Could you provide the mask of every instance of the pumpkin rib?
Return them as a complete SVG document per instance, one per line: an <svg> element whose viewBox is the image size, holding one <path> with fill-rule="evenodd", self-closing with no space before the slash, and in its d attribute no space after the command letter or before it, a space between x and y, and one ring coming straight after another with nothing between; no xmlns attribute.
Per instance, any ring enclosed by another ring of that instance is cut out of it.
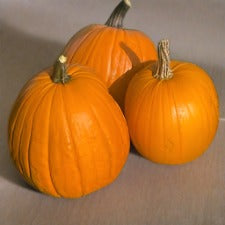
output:
<svg viewBox="0 0 225 225"><path fill-rule="evenodd" d="M78 52L83 45L83 43L84 43L90 38L92 34L98 31L98 29L96 30L95 29L91 30L87 35L86 34L82 41L80 41L79 45L74 49L72 54L71 54L72 56L70 61L67 62L70 63L70 64L75 61L76 52ZM72 44L72 39L71 42Z"/></svg>
<svg viewBox="0 0 225 225"><path fill-rule="evenodd" d="M37 108L38 109L41 104L42 104L42 100L51 92L53 92L52 95L51 101L49 109L49 114L48 112L49 117L48 121L50 122L51 113L52 109L52 104L54 97L54 95L56 91L57 86L56 86L52 88L54 88L54 90L53 91L51 87L49 90L49 91L44 94L40 100L40 101ZM49 164L49 150L47 152L48 157L46 161L47 162L48 162L49 173L49 177L50 183L52 187L55 192L54 194L55 194L59 197L61 196L58 192L53 182L51 174L51 170ZM32 165L31 154L31 149L29 145L28 157L29 166ZM33 116L33 119L32 126L34 126L34 121L36 121L36 116L37 110L36 111ZM48 136L47 140L48 142L47 147L48 145L47 149L49 149L49 132L48 131ZM32 170L30 166L30 172L32 178ZM40 188L39 185L35 185L38 189ZM32 139L33 132L30 138L31 141ZM49 130L49 125L48 128ZM33 177L32 180L33 182Z"/></svg>
<svg viewBox="0 0 225 225"><path fill-rule="evenodd" d="M62 88L61 89L61 96L64 110L66 119L66 121L70 135L70 137L74 150L75 155L74 158L74 162L75 160L77 164L77 168L79 172L80 182L80 188L82 197L84 194L85 196L84 182L82 178L82 167L79 159L76 145L73 138L72 130L73 130L70 125L71 124L67 121L69 121L68 117L69 119L68 113L67 106L64 100L65 99L67 98L63 95Z"/></svg>
<svg viewBox="0 0 225 225"><path fill-rule="evenodd" d="M58 196L58 197L62 197L62 196L59 191L60 190L57 190L56 186L53 179L52 172L50 164L51 164L50 158L49 143L50 143L49 139L50 135L48 135L48 146L47 144L48 152L47 150L48 154L46 155L48 155L47 159L49 171L49 175L52 186L53 187L55 191ZM52 109L53 103L55 96L58 86L55 86L55 90L53 92L52 98L50 102L52 103L50 103L49 114L49 124L50 122L50 121L52 113Z"/></svg>
<svg viewBox="0 0 225 225"><path fill-rule="evenodd" d="M22 138L24 134L24 127L23 125L20 133L20 137L19 140L20 138L19 149L19 156L18 156L20 164L19 162L19 166L20 165L22 169L22 173L27 181L32 184L32 186L34 185L31 178L30 177L30 171L29 162L28 165L28 173L24 171L26 170L27 172L26 167L22 161L21 158L21 144L23 139ZM28 147L29 145L30 137L28 138L27 136L28 142ZM25 114L24 118L27 116ZM22 125L23 123L24 125L24 121L25 119L23 121Z"/></svg>
<svg viewBox="0 0 225 225"><path fill-rule="evenodd" d="M108 75L112 72L109 71L111 71L112 63L112 58L114 47L115 45L116 47L116 39L117 33L115 29L113 29L113 33L111 34L112 40L111 39L111 44L108 45L111 46L110 50L108 52L109 56L108 61L109 63L107 65L107 72L106 72L107 74ZM109 80L109 78L107 75L107 80L106 82L108 83ZM107 87L108 85L107 83Z"/></svg>
<svg viewBox="0 0 225 225"><path fill-rule="evenodd" d="M207 138L209 139L213 138L211 136L211 133L215 133L212 130L212 125L213 123L211 115L210 117L207 109L208 102L207 104L207 99L205 98L200 94L199 93L205 92L209 92L209 88L205 83L204 85L203 81L198 78L202 76L196 76L193 74L195 69L199 70L201 72L203 71L205 76L205 71L198 68L195 64L190 63L186 63L186 66L191 66L190 70L187 70L187 68L183 69L183 71L188 71L191 73L189 74L184 74L185 79L189 79L189 83L191 81L198 84L197 88L196 86L191 87L191 92L193 95L193 99L198 99L198 104L200 104L201 105L200 110L201 115L200 117L202 130L204 130L204 132L207 132ZM204 126L203 127L204 122L203 118L204 118L208 125ZM212 81L206 77L204 77L208 80L210 80L211 83ZM188 106L188 104L186 104L186 109ZM216 113L217 110L214 108ZM182 84L181 80L180 83L181 84ZM190 109L189 112L190 114Z"/></svg>
<svg viewBox="0 0 225 225"><path fill-rule="evenodd" d="M100 87L105 89L105 91L109 91L107 89L101 80L100 80L95 76L91 76L91 77L89 76L85 73L83 73L79 72L79 77L77 76L73 77L72 75L72 80L80 79L80 78L84 79L85 77L85 79L94 81L96 84L97 82Z"/></svg>
<svg viewBox="0 0 225 225"><path fill-rule="evenodd" d="M113 31L113 34L110 34L110 42L109 46L112 46L111 50L107 50L108 56L106 76L106 80L103 79L106 84L107 87L109 88L110 85L108 84L112 84L112 80L114 80L113 82L117 79L115 71L112 71L112 63L114 59L115 58L111 56L117 55L118 60L121 64L121 59L120 61L121 55L121 51L119 51L119 55L115 54L114 52L116 48L115 47L117 42L118 36L119 36L121 32L116 32L116 29L114 28L110 28L106 27L104 31L101 32L104 33L102 32L108 33L109 31L109 29ZM100 45L105 42L104 41L104 40L99 39L98 45L99 43ZM96 60L95 59L93 56L92 61ZM105 35L100 37L103 39L104 36L107 36ZM108 63L108 62L110 62L110 67ZM93 62L91 65L95 65ZM98 47L96 46L95 46L96 48ZM113 37L115 38L112 38ZM97 69L97 66L96 67Z"/></svg>
<svg viewBox="0 0 225 225"><path fill-rule="evenodd" d="M121 134L127 133L128 135L128 129L121 129L125 126L121 123L123 122L120 120L122 122L119 122L118 117L113 113L112 112L111 106L109 104L107 100L107 102L105 101L104 100L101 95L96 96L99 97L96 99L101 100L102 98L102 102L105 102L105 106L108 110L108 111L111 115L110 117L114 122L120 131ZM123 135L119 135L121 142L122 146L127 146L126 139L125 141L125 136ZM119 107L115 101L116 114L119 116L120 108ZM128 147L126 148L122 148L124 149L123 152L124 157L127 153L127 148L130 148ZM124 121L126 121L124 116L122 115L124 114L120 114L121 115L124 122L127 123ZM109 96L111 99L113 102L113 98L110 96ZM127 126L124 127L128 128L127 127ZM128 139L130 138L128 137L127 137Z"/></svg>
<svg viewBox="0 0 225 225"><path fill-rule="evenodd" d="M105 103L105 107L107 107L109 112L111 113L111 117L114 121L117 126L120 130L121 133L124 133L124 130L121 129L122 125L121 127L121 122L119 125L117 118L112 112L110 105L107 103ZM125 141L121 135L119 135L121 139L121 142L124 146L125 142ZM119 107L116 103L117 110L118 109L117 111L121 109ZM102 96L100 95L98 95L98 99L102 98ZM103 98L102 101L104 101ZM124 120L126 119L124 118L123 118Z"/></svg>
<svg viewBox="0 0 225 225"><path fill-rule="evenodd" d="M182 138L181 125L179 115L177 110L177 106L174 93L173 89L171 87L169 88L171 93L172 99L174 103L175 113L176 111L177 125L179 137L180 151L180 157L183 158L182 149Z"/></svg>
<svg viewBox="0 0 225 225"><path fill-rule="evenodd" d="M17 128L18 124L17 125L18 120L18 116L16 116L16 121L14 118L15 122L13 124L13 129L11 129L11 144L10 148L13 149L13 145L15 145L12 141L14 138L15 129ZM15 148L16 150L12 156L13 161L17 162L16 161L20 162L19 150L19 146L18 149L16 146ZM23 170L20 163L16 163L17 168L18 168L21 174L23 174ZM11 152L12 154L12 149ZM19 133L21 133L20 131Z"/></svg>
<svg viewBox="0 0 225 225"><path fill-rule="evenodd" d="M85 56L82 60L84 65L92 65L92 63L91 59L94 58L93 55L94 49L97 48L98 44L103 45L101 44L105 42L101 42L100 39L103 37L106 30L105 27L101 27L100 29L99 27L98 33L96 35L92 40L91 45L89 42L89 47L87 51L86 49L86 53ZM98 73L97 69L96 72Z"/></svg>
<svg viewBox="0 0 225 225"><path fill-rule="evenodd" d="M178 64L174 66L173 65L171 69L174 74L177 73L178 73L178 69L180 69L180 67L184 67L183 66L188 64L186 63L185 63L178 61L176 61L174 62Z"/></svg>
<svg viewBox="0 0 225 225"><path fill-rule="evenodd" d="M29 143L28 141L27 156L27 160L29 172L29 178L31 181L34 187L36 188L38 187L33 180L32 175L31 163L30 157L31 149L30 147L32 139L32 134L34 133L30 132ZM36 107L33 113L33 117L31 125L31 131L33 130L33 126L35 117L35 115L45 96L50 92L51 88L49 87L40 99L36 106ZM40 91L39 94L40 96ZM28 108L27 111L28 113ZM34 93L33 94L34 96Z"/></svg>
<svg viewBox="0 0 225 225"><path fill-rule="evenodd" d="M132 67L132 63L131 60L130 60L128 54L127 56L128 60L123 60L123 66L120 67L124 68L121 70L124 71L126 71L126 72L125 73L125 74L130 70L133 68L128 69L127 71L126 70L126 68L130 67L129 66L129 61L131 63L131 67ZM129 38L127 38L128 35L126 30L123 30L124 38L125 42L128 42ZM111 85L113 85L114 82L118 79L120 79L120 76L114 81L113 82ZM123 50L124 52L126 51L124 50Z"/></svg>
<svg viewBox="0 0 225 225"><path fill-rule="evenodd" d="M150 101L152 102L153 95L153 91L152 90L148 91L150 92L149 95L147 90L150 88L150 89L154 89L150 87L152 86L147 85L149 86L146 87L146 91L145 95L143 90L141 102L139 105L138 110L139 110L137 115L136 116L136 126L135 124L136 129L135 129L138 134L141 131L138 128L138 118L139 120L141 116L142 119L141 113L143 109L142 106L143 102L150 96L149 103ZM147 135L144 135L143 138L143 145L147 145L146 144L148 141ZM146 107L146 110L149 111L152 109L150 107ZM147 123L146 126L147 128ZM148 115L149 117L149 114ZM138 144L139 146L139 143Z"/></svg>
<svg viewBox="0 0 225 225"><path fill-rule="evenodd" d="M123 51L119 51L119 55L118 57L119 61L118 59L119 63L121 63L123 61L125 62L130 60L129 59L128 55L126 53L126 57L128 58L128 60L125 61L125 60L122 60L122 55L124 59L123 53L124 55L124 52ZM114 82L119 78L120 78L120 76L118 77L117 73L116 75L115 73L114 77L111 77L110 85L114 84L112 83ZM125 39L126 35L126 31L124 30L122 30L121 34L122 32L121 37L123 34L123 40L127 40ZM125 67L126 65L125 63L124 66L125 64L124 68L126 68L126 69L123 70L126 71L125 73L129 70L129 69L128 69ZM118 38L119 33L118 31L116 35ZM132 62L130 62L131 66L130 66L132 69ZM127 42L129 42L128 39ZM120 47L121 49L121 46ZM113 82L112 81L113 79Z"/></svg>
<svg viewBox="0 0 225 225"><path fill-rule="evenodd" d="M93 108L91 104L88 105L90 110L91 111L93 116L94 116L94 118L98 125L100 132L104 135L102 136L106 137L106 141L105 142L109 148L107 152L108 154L108 160L110 164L109 167L109 174L110 178L112 177L112 173L111 168L112 170L112 164L111 159L113 158L112 156L112 152L113 154L112 148L110 144L107 136L105 132L104 133L104 129L103 127L105 126L101 126L99 120L98 122L98 118L96 112ZM83 95L82 94L84 100L85 99L87 98ZM87 99L86 101L88 102ZM105 141L105 138L104 139Z"/></svg>
<svg viewBox="0 0 225 225"><path fill-rule="evenodd" d="M210 87L203 84L203 82L201 82L199 86L203 89L203 91L207 92L211 92L211 88L213 88L215 92L215 90L214 87L210 85ZM214 111L217 112L218 110L217 111L217 106L213 100L214 99L212 99L214 94L210 94L210 103L214 104L213 105ZM204 98L205 102L206 100L208 99ZM211 78L210 81L211 82L212 82ZM203 97L199 96L202 98L203 100Z"/></svg>
<svg viewBox="0 0 225 225"><path fill-rule="evenodd" d="M209 107L205 107L208 105L205 98L204 98L200 95L198 94L200 93L196 87L194 91L193 89L193 92L195 95L196 96L195 99L199 99L199 104L203 105L202 106L201 109L204 109L204 112L203 110L199 111L201 112L201 117L200 117L202 122L201 125L202 127L203 121L203 116L205 116L206 120L208 125L206 127L208 128L206 130L205 128L204 126L204 132L205 130L207 131L207 139L211 139L212 138L210 134L212 133L212 120L210 115L209 117L208 108ZM207 92L210 90L206 89ZM207 142L207 146L209 145Z"/></svg>
<svg viewBox="0 0 225 225"><path fill-rule="evenodd" d="M92 32L88 35L86 37L74 51L73 56L70 62L70 63L76 61L75 58L77 57L77 53L79 53L80 55L81 50L83 47L83 46L90 37L91 39L91 36L95 33L96 33L91 43L91 45L95 42L93 41L97 41L99 33L102 31L103 27L98 28L100 29L93 30L93 32ZM83 60L84 60L86 56L87 57L88 54L92 53L92 51L90 51L90 44L89 42L88 47L85 52L83 51L79 61L82 61L82 64L85 65L86 65ZM88 61L86 60L85 60L86 62ZM94 45L93 46L94 48ZM89 52L91 53L88 53Z"/></svg>
<svg viewBox="0 0 225 225"><path fill-rule="evenodd" d="M22 166L21 159L21 153L20 149L21 139L22 134L23 126L20 127L22 127L19 133L20 135L20 140L19 138L20 142L18 144L18 149L17 147L18 151L17 156L18 163L19 161L18 165L20 169L20 171L25 177L26 178L27 177L25 172L24 171L23 164ZM25 119L24 118L26 116L24 116L22 122L23 120L22 124L23 124Z"/></svg>
<svg viewBox="0 0 225 225"><path fill-rule="evenodd" d="M14 107L15 107L17 112L20 111L32 95L32 94L35 90L28 89L28 83L26 87L26 88L21 89L25 92L23 92L21 91L16 102L15 101ZM10 125L11 130L13 130L18 117L18 114L15 113L16 118L11 117L10 121L13 121L13 124ZM48 86L47 84L46 86ZM39 89L41 89L40 87Z"/></svg>
<svg viewBox="0 0 225 225"><path fill-rule="evenodd" d="M99 64L96 63L98 62L94 62L94 61L96 57L95 51L93 51L96 47L96 49L101 49L102 51L102 45L105 41L101 39L104 39L106 35L105 35L108 31L109 28L105 27L101 27L103 28L99 29L99 33L96 35L95 39L93 39L90 45L93 47L89 50L89 59L84 62L84 63L92 68L94 68L96 73L99 75L104 82L105 83L107 83L108 79L108 74L103 74L100 72L99 71ZM106 75L106 79L105 79L101 76ZM101 56L102 52L99 52L100 56ZM92 53L94 52L94 54Z"/></svg>
<svg viewBox="0 0 225 225"><path fill-rule="evenodd" d="M184 79L188 79L188 82L192 83L190 82L198 83L198 86L202 86L204 88L208 89L208 85L207 87L206 84L203 83L202 79L199 79L196 75L196 77L192 74L195 73L191 70L188 70L183 68L182 71L182 72L181 74L178 70L176 73L177 73L177 77L178 75L180 80L182 79L180 78ZM188 72L190 73L187 73Z"/></svg>
<svg viewBox="0 0 225 225"><path fill-rule="evenodd" d="M139 40L139 33L135 33L134 36L136 40L136 45L138 49L141 56L143 57L142 48L141 48ZM143 58L140 60L139 58L140 62L142 60L143 62Z"/></svg>
<svg viewBox="0 0 225 225"><path fill-rule="evenodd" d="M199 104L201 104L205 110L203 111L201 110L201 122L203 117L202 116L205 116L206 120L208 124L206 127L209 128L204 130L207 130L207 135L208 139L210 137L211 129L210 122L208 122L212 119L211 118L208 114L206 107L205 108L206 104L204 102L205 98L202 98L201 95L198 94L201 92L197 91L196 86L194 90L193 91L193 92L195 96L195 99L200 99ZM206 91L208 91L207 88Z"/></svg>
<svg viewBox="0 0 225 225"><path fill-rule="evenodd" d="M115 124L117 124L122 134L123 132L124 134L124 130L121 129L122 125L121 127L121 123L118 123L118 120L116 116L115 116L111 113L112 116L111 115L111 119L112 117L113 119L115 122ZM124 146L126 143L124 138L121 138L124 136L120 135L121 141L121 142ZM119 111L119 107L117 104L116 106L118 109ZM125 151L125 147L124 150L124 155L126 152ZM106 106L110 109L109 106L109 105ZM124 116L123 119L125 120ZM127 132L129 131L127 130L126 130ZM110 112L112 111L108 111Z"/></svg>
<svg viewBox="0 0 225 225"><path fill-rule="evenodd" d="M13 133L12 135L12 139L10 140L14 140L15 136L14 138L15 129L16 131L16 126L19 126L18 121L19 115L21 118L21 113L20 113L22 109L23 109L25 104L27 104L30 99L30 97L34 94L34 90L33 92L29 92L31 93L29 97L28 95L28 98L23 101L21 98L22 103L20 108L17 112L17 116L15 120L15 123L12 129ZM23 176L26 176L24 172L24 170L23 166L21 162L21 156L20 143L18 143L18 147L15 147L16 150L17 148L16 154L14 151L14 155L17 155L17 159L19 163L16 163L17 166L21 168L21 173L25 175ZM21 138L22 130L24 126L23 126L28 112L25 112L22 121L20 119L20 128L21 126L20 130L19 135L20 133L20 137L19 141ZM12 147L13 149L13 146Z"/></svg>
<svg viewBox="0 0 225 225"><path fill-rule="evenodd" d="M204 98L200 95L198 95L198 98L200 98L200 102L205 110L204 110L203 114L206 115L207 120L208 124L208 135L210 138L210 133L212 133L211 128L212 128L211 124L212 126L212 120L210 115L209 117L208 109L207 111L208 107L204 107L208 105L206 101L205 103L206 99L207 98ZM200 93L198 92L197 91L196 89L196 92L197 93ZM209 91L207 88L206 91Z"/></svg>
<svg viewBox="0 0 225 225"><path fill-rule="evenodd" d="M153 98L152 103L152 108L155 109L156 113L152 112L152 118L153 120L153 115L157 115L157 119L160 120L161 120L161 126L164 127L164 122L163 113L160 114L160 110L164 111L163 110L162 103L162 93L161 86L163 82L164 81L160 81L156 83L155 92L154 96L151 98ZM162 129L161 132L157 133L161 136L162 136L163 142L163 149L165 145L165 138L164 129ZM160 131L160 125L158 129L157 131ZM154 132L154 128L152 130L152 132ZM164 153L162 154L165 154L165 150ZM158 122L160 121L156 121ZM153 122L152 125L153 126ZM153 149L152 147L151 149Z"/></svg>
<svg viewBox="0 0 225 225"><path fill-rule="evenodd" d="M13 106L16 107L15 114L15 118L13 118L12 115L9 117L12 117L10 120L11 121L14 123L10 124L9 124L11 131L10 130L9 140L11 140L11 143L14 137L15 125L22 109L23 109L24 105L28 103L26 102L29 101L31 96L33 95L34 90L31 89L30 88L28 93L28 91L21 96L22 92L21 90L19 97L18 95L19 99L15 102L17 103ZM12 149L12 147L10 143L10 149ZM22 96L24 96L25 99L24 100ZM42 88L38 88L39 91L39 89L41 90ZM24 88L25 91L28 90ZM49 85L44 86L46 87ZM17 107L18 104L18 109ZM27 94L29 93L29 95Z"/></svg>
<svg viewBox="0 0 225 225"><path fill-rule="evenodd" d="M113 71L111 71L111 74L108 74L107 81L107 87L111 87L109 86L118 78L117 75L117 71L116 73ZM112 51L111 58L112 60L109 61L113 62L111 61L113 60L112 57L112 55L116 55L119 63L121 63L121 59L122 51L119 51L119 55L116 51L116 54L114 53L116 49L117 48L113 48ZM122 33L124 32L117 32L116 31L115 36L114 42L110 43L114 46L116 46L117 40L118 40L120 35L122 34L120 33L124 34ZM110 85L108 84L109 82L110 84Z"/></svg>
<svg viewBox="0 0 225 225"><path fill-rule="evenodd" d="M97 123L101 132L106 139L107 140L106 142L109 148L107 152L108 153L109 169L109 178L113 177L112 176L112 157L113 159L112 155L113 151L111 146L111 142L108 137L108 136L104 130L104 126L101 126L100 123L97 118L98 118L98 117L95 110L94 111L93 106L90 105L90 107L91 111L94 116L96 121L98 121Z"/></svg>
<svg viewBox="0 0 225 225"><path fill-rule="evenodd" d="M150 81L146 83L146 84L142 89L141 93L139 93L139 96L141 96L141 99L138 101L140 102L138 106L135 108L137 108L136 113L135 117L134 115L135 120L134 124L133 122L135 129L132 130L132 133L138 130L138 122L139 118L138 116L140 113L142 103L143 105L144 99L144 98L147 93L146 93L149 86L149 84L151 81L150 79Z"/></svg>
<svg viewBox="0 0 225 225"><path fill-rule="evenodd" d="M117 118L112 112L109 104L105 104L105 108L106 107L108 108L108 112L112 113L111 114L110 118L111 116L111 118L117 126L119 129L121 134L125 133L123 132L128 132L126 129L126 131L120 128L122 128L122 123L118 123L118 119ZM121 139L121 143L122 145L126 145L126 142L124 137L123 139L123 135L119 135L120 139ZM124 156L126 154L125 149L126 149L125 147L123 152ZM118 108L117 113L119 109L120 110L118 105L116 105L117 110ZM123 119L125 120L124 116ZM99 97L101 97L100 95Z"/></svg>
<svg viewBox="0 0 225 225"><path fill-rule="evenodd" d="M214 96L211 96L211 102L213 105L214 113L217 117L218 119L219 117L219 111L218 110L219 106L218 105L214 103L213 99L215 98L213 97L218 98L217 94L216 96L212 97ZM217 91L215 90L214 90L215 92ZM218 123L217 126L218 128ZM216 127L216 129L217 129L217 128Z"/></svg>
<svg viewBox="0 0 225 225"><path fill-rule="evenodd" d="M167 110L165 110L165 104L161 103L164 105L163 109L164 109L163 113L164 125L164 134L166 138L164 140L164 145L166 148L168 141L167 143L168 138L167 140L168 137L166 133L166 126L165 126L167 118L166 117ZM170 103L169 105L170 99L170 97L168 93L169 93L169 83L167 82L165 82L164 95L164 96L166 95L167 97L168 105L172 106L171 105ZM165 157L165 161L169 162L167 161L169 161L169 156L170 152L168 151L166 151ZM171 115L171 110L170 106L168 111L170 112ZM171 137L172 136L169 136L169 141Z"/></svg>
<svg viewBox="0 0 225 225"><path fill-rule="evenodd" d="M150 96L149 103L149 107L146 109L148 112L147 116L148 114L149 123L146 124L146 131L150 127L152 123L150 121L152 121L152 117L150 113L152 109L152 105L154 101L154 99L156 95L156 94L155 90L157 86L157 82L155 85L151 87L150 85L150 89L148 94L147 92L143 98L143 101ZM150 146L151 144L151 140L147 137L147 133L149 132L145 132L144 141L143 140L143 145ZM141 105L139 106L140 110L142 108ZM148 87L149 89L149 86Z"/></svg>
<svg viewBox="0 0 225 225"><path fill-rule="evenodd" d="M208 116L203 112L206 112L201 110L201 114L202 114L200 117L201 123L200 123L201 125L201 129L205 131L207 130L208 126L204 126L204 123L203 118L205 117L208 122ZM193 90L193 95L195 99L198 99L199 97L197 90L195 90L197 89ZM193 116L190 109L189 110L189 106L190 105L186 104L186 108L188 108L189 116L192 116L193 118ZM210 135L209 132L209 131L206 132L208 133L207 135L208 139ZM202 104L204 108L204 105L200 102L202 101L199 101L199 104ZM201 140L202 142L202 137Z"/></svg>
<svg viewBox="0 0 225 225"><path fill-rule="evenodd" d="M153 87L153 91L154 95L152 96L151 107L154 109L158 108L154 106L159 103L156 101L158 96L159 88L161 84L161 82L155 82L155 85ZM151 131L154 131L154 127L152 127L153 125L152 121L153 119L153 115L154 115L156 114L151 111L153 110L149 110L153 113L151 114L152 116L150 117L151 119L149 122L150 127ZM151 150L150 146L152 145L151 142L150 137L149 140L149 147ZM148 153L151 154L151 152ZM157 115L157 112L156 113Z"/></svg>
<svg viewBox="0 0 225 225"><path fill-rule="evenodd" d="M94 25L89 25L91 26L87 26L81 29L73 36L72 36L66 46L64 47L63 52L67 52L71 49L73 49L73 43L74 45L73 40L76 38L78 38L78 40L76 44L76 46L79 46L81 42L85 40L90 33L94 31ZM69 57L67 59L68 64L71 64L71 59L73 58ZM83 37L81 36L84 35Z"/></svg>
<svg viewBox="0 0 225 225"><path fill-rule="evenodd" d="M200 108L204 108L205 109L206 104L204 104L205 98L201 97L202 96L198 94L200 93L205 89L208 93L208 88L203 85L202 86L202 81L200 84L198 81L199 84L198 87L193 87L190 89L194 91L192 91L194 98L195 99L199 99L198 102L204 107L200 107ZM201 115L202 113L201 120L201 122L203 117L202 116L205 116L206 118L206 120L208 124L208 126L206 126L208 129L203 128L208 131L208 135L207 136L209 137L211 132L210 129L211 129L209 125L210 125L209 122L211 118L209 117L208 112L206 112L207 110L202 111L201 109ZM193 78L189 76L189 78L193 79L194 81L195 82L198 82L196 81L195 81L196 79L194 76Z"/></svg>
<svg viewBox="0 0 225 225"><path fill-rule="evenodd" d="M161 96L160 94L160 107L162 111L161 116L161 118L160 118L162 121L162 128L163 144L163 148L166 148L166 139L165 125L166 121L165 123L166 119L165 118L165 113L163 101L164 93L163 91L165 88L166 87L168 86L166 85L164 85L164 88L162 91L162 87L160 90L161 94L160 92ZM167 151L164 151L165 160L167 161L168 159L168 155ZM168 149L164 149L166 150Z"/></svg>

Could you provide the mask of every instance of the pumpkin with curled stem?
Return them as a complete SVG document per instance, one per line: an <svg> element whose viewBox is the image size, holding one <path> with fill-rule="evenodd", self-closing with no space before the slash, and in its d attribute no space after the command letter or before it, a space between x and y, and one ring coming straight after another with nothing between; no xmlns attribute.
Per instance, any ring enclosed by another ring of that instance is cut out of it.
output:
<svg viewBox="0 0 225 225"><path fill-rule="evenodd" d="M73 36L66 46L63 53L68 57L68 62L71 63L76 62L94 69L100 78L106 85L109 89L110 93L122 108L124 108L124 97L130 79L125 79L119 80L118 78L125 76L128 77L127 72L133 68L146 61L157 59L157 53L153 42L142 32L137 30L127 29L123 28L123 21L125 16L131 5L130 0L122 0L112 13L108 20L104 25L98 24L89 25L81 30ZM132 77L134 73L129 73L129 77Z"/></svg>
<svg viewBox="0 0 225 225"><path fill-rule="evenodd" d="M42 72L29 81L23 89L17 99L12 111L9 122L9 142L12 158L17 168L27 182L35 188L44 193L57 197L65 197L69 198L80 197L99 189L111 183L119 174L126 161L129 150L129 139L128 130L125 119L118 105L108 93L107 89L103 83L87 68L77 65L72 65L66 68L66 58L61 56L53 68L48 69Z"/></svg>
<svg viewBox="0 0 225 225"><path fill-rule="evenodd" d="M169 54L169 44L168 40L164 40L159 43L159 60L157 66L147 68L137 73L131 81L126 94L125 113L129 130L132 141L138 152L148 159L158 163L169 164L179 164L191 161L199 156L208 148L214 137L218 126L219 116L219 106L217 93L212 81L206 72L199 67L191 63L176 61L170 61Z"/></svg>

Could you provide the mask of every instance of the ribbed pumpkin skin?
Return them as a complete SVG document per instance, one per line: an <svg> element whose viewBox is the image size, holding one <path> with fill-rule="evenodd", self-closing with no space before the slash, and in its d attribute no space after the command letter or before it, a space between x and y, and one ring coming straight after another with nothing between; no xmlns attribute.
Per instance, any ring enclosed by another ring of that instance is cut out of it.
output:
<svg viewBox="0 0 225 225"><path fill-rule="evenodd" d="M158 163L169 164L179 164L188 162L198 157L208 148L214 137L217 129L219 117L219 106L217 94L212 81L209 77L202 69L191 63L184 63L176 61L172 61L171 66L174 76L168 80L158 80L153 77L151 70L146 69L135 75L130 84L126 95L125 110L125 114L127 121L131 138L138 152L148 159Z"/></svg>
<svg viewBox="0 0 225 225"><path fill-rule="evenodd" d="M150 60L157 60L157 53L153 42L143 33L139 31L115 28L103 25L91 25L84 28L76 34L74 35L65 48L63 54L68 57L68 62L72 63L76 62L94 69L100 78L106 85L109 89L111 86L110 92L114 98L114 93L120 92L124 90L124 84L118 85L111 87L112 84L129 70L140 63ZM117 102L121 105L123 104L124 98L118 100L116 97ZM126 87L129 84L125 84Z"/></svg>
<svg viewBox="0 0 225 225"><path fill-rule="evenodd" d="M15 104L10 117L9 126L9 142L12 158L16 166L27 182L35 188L47 194L58 197L80 197L96 190L110 183L117 177L125 163L129 150L129 137L126 122L119 107L108 93L102 82L101 82L90 72L78 66L71 66L67 72L72 76L72 80L65 85L53 83L50 78L51 69L44 71L27 83L27 84L21 92Z"/></svg>

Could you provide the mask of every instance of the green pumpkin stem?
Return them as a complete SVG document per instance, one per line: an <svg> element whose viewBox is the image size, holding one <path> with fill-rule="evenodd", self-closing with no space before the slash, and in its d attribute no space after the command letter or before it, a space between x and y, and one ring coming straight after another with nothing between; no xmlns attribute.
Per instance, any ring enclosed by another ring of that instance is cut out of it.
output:
<svg viewBox="0 0 225 225"><path fill-rule="evenodd" d="M64 84L70 81L71 80L71 76L67 74L66 69L66 64L65 64L67 60L67 58L63 55L61 55L55 63L53 68L53 72L51 77L53 82L56 83L60 83Z"/></svg>
<svg viewBox="0 0 225 225"><path fill-rule="evenodd" d="M105 24L107 26L119 28L123 28L123 21L127 12L131 7L131 3L130 0L122 0L116 7L109 18Z"/></svg>
<svg viewBox="0 0 225 225"><path fill-rule="evenodd" d="M169 44L169 40L165 39L166 40L161 40L158 45L158 63L156 71L153 74L154 77L161 80L165 80L169 79L173 77L173 74L170 65L170 59Z"/></svg>

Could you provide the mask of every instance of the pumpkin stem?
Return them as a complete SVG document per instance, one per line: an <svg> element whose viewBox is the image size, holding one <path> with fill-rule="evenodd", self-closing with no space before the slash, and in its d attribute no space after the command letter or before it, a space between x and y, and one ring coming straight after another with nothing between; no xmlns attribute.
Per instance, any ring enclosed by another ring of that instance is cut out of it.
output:
<svg viewBox="0 0 225 225"><path fill-rule="evenodd" d="M127 12L131 7L131 3L130 0L122 0L116 7L105 24L107 26L119 28L122 28L123 26L123 21Z"/></svg>
<svg viewBox="0 0 225 225"><path fill-rule="evenodd" d="M153 75L155 78L164 80L165 79L169 79L173 77L173 75L172 71L170 67L170 59L169 44L169 40L165 39L166 40L161 40L158 45L158 63L156 71Z"/></svg>
<svg viewBox="0 0 225 225"><path fill-rule="evenodd" d="M55 63L53 68L53 72L51 77L53 82L56 83L60 83L64 84L68 82L69 80L70 82L71 76L66 73L66 64L65 64L67 60L67 58L63 55L61 55Z"/></svg>

